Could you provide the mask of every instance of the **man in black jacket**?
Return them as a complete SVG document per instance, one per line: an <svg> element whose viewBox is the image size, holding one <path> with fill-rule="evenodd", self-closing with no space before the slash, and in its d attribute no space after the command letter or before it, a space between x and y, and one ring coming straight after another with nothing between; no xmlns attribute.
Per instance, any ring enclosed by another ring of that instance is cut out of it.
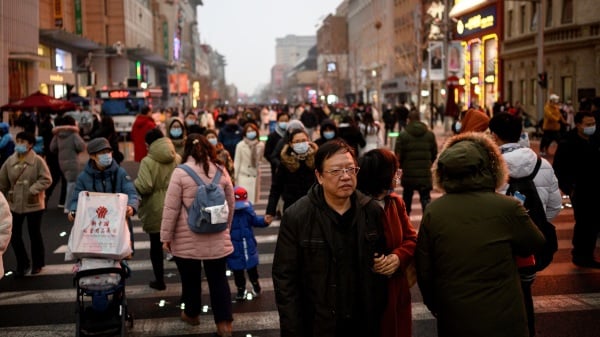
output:
<svg viewBox="0 0 600 337"><path fill-rule="evenodd" d="M559 144L554 158L553 167L559 182L560 189L566 194L570 195L574 210L575 224L572 242L573 246L572 255L572 261L576 266L591 268L600 268L600 262L594 259L594 252L598 235L600 231L600 224L597 211L597 195L600 185L600 140L596 134L596 121L592 112L578 112L574 118L576 128L568 133Z"/></svg>
<svg viewBox="0 0 600 337"><path fill-rule="evenodd" d="M382 225L383 210L375 201L356 190L358 166L352 150L344 141L332 140L320 147L315 157L316 176L318 183L311 188L308 193L285 211L282 221L274 257L272 273L277 306L279 311L281 336L318 336L323 337L346 336L379 336L379 320L385 307L387 277L372 272L374 256L384 253L385 241Z"/></svg>

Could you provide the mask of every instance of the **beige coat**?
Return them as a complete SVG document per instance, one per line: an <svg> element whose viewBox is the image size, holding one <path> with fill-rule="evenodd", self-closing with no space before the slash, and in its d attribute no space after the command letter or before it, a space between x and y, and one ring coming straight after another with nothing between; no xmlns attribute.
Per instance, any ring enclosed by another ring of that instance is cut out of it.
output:
<svg viewBox="0 0 600 337"><path fill-rule="evenodd" d="M233 252L233 246L231 242L229 229L233 218L235 200L231 180L226 169L222 169L222 174L219 185L223 188L229 209L228 229L220 233L202 234L195 233L190 230L187 221L187 212L184 206L189 207L193 202L198 186L193 179L182 168L174 168L166 194L161 225L161 242L171 242L171 251L174 256L189 259L216 259L224 257ZM186 163L193 169L204 182L209 183L213 178L218 167L211 163L209 167L209 179L200 165L196 164L195 159L189 157Z"/></svg>
<svg viewBox="0 0 600 337"><path fill-rule="evenodd" d="M31 149L21 161L16 152L8 158L0 170L0 189L4 194L9 203L11 211L19 214L28 213L45 209L45 190L51 185L52 181L51 175L44 159L38 155Z"/></svg>

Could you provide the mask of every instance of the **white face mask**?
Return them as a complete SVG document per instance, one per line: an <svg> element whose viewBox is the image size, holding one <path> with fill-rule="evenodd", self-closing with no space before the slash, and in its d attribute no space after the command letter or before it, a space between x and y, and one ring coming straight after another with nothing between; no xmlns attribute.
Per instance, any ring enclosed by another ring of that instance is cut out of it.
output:
<svg viewBox="0 0 600 337"><path fill-rule="evenodd" d="M462 126L461 122L456 122L455 126L455 130L456 132L460 132L460 131L462 127Z"/></svg>
<svg viewBox="0 0 600 337"><path fill-rule="evenodd" d="M588 135L586 136L591 136L595 133L596 129L596 125L592 125L594 126L584 127L583 130L583 134Z"/></svg>
<svg viewBox="0 0 600 337"><path fill-rule="evenodd" d="M99 154L98 157L98 164L102 166L103 167L107 167L111 165L112 163L112 154L110 153L105 153L103 154Z"/></svg>
<svg viewBox="0 0 600 337"><path fill-rule="evenodd" d="M296 143L292 144L292 149L298 154L304 154L309 151L309 146L308 142L302 142L300 143Z"/></svg>

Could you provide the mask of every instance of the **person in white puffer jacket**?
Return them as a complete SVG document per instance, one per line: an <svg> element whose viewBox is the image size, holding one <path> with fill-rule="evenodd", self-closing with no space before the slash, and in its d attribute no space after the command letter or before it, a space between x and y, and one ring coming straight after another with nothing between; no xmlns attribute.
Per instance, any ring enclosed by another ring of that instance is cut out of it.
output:
<svg viewBox="0 0 600 337"><path fill-rule="evenodd" d="M494 116L490 122L489 127L493 138L498 145L509 170L509 177L518 178L526 177L532 174L536 165L538 156L531 148L522 146L519 142L522 129L522 123L519 117L504 113ZM558 186L558 182L551 164L546 159L541 158L542 162L539 170L537 174L534 178L534 183L537 189L541 202L543 203L548 221L552 221L560 212L562 204L562 197ZM509 184L506 184L497 192L505 194Z"/></svg>

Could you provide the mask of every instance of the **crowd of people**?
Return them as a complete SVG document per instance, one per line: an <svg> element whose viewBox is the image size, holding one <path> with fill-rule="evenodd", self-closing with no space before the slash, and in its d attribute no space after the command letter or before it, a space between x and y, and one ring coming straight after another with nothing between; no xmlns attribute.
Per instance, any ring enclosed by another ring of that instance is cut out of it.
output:
<svg viewBox="0 0 600 337"><path fill-rule="evenodd" d="M591 217L593 195L600 187L600 137L595 126L600 100L594 100L586 111L576 112L559 105L557 95L551 95L545 109L540 156L545 156L552 141L558 142L553 164L541 158L523 140L525 114L517 107L504 106L491 115L474 106L453 117L453 134L440 149L435 135L415 107L386 105L382 114L373 106L358 103L355 107L302 104L297 106L223 107L179 114L175 111L155 112L146 106L135 119L131 132L135 160L141 165L134 181L119 164L123 160L111 117L103 116L86 144L74 119L68 116L45 117L37 132L46 146L39 154L33 149L39 141L30 130L17 133L12 153L0 152L3 163L0 170L0 214L11 213L0 224L0 253L6 249L7 235L17 258L15 277L41 273L45 265L43 240L40 227L49 196L60 180L59 207L63 207L69 221L75 220L79 191L91 191L128 194L127 216L131 230L131 216L137 214L150 240L150 257L155 278L147 284L158 292L167 288L164 277L164 253L174 260L179 272L184 306L180 319L190 325L200 324L202 268L207 279L217 336L232 336L234 315L231 302L262 295L258 272L258 247L252 228L269 226L276 218L281 220L273 263L272 276L282 336L412 336L410 289L417 279L426 306L437 319L439 335L535 336L535 329L531 287L536 273L534 256L547 241L521 201L506 195L512 180L531 176L548 222L561 211L561 192L570 195L575 211L573 263L579 267L600 268L594 257L595 241L600 229ZM189 228L190 209L199 188L189 169L205 183L219 185L227 206L227 229L214 233L198 233ZM265 214L256 214L253 206L258 200L261 160L271 164L271 184ZM414 191L418 192L423 213L418 235L410 220ZM22 227L26 219L31 243L31 260L22 241ZM0 151L13 139L0 122ZM225 271L232 269L237 289L232 298ZM86 150L90 161L80 170L77 156ZM444 193L439 199L430 200L433 187ZM399 134L392 145L388 133L398 129ZM248 292L246 274L251 282Z"/></svg>

